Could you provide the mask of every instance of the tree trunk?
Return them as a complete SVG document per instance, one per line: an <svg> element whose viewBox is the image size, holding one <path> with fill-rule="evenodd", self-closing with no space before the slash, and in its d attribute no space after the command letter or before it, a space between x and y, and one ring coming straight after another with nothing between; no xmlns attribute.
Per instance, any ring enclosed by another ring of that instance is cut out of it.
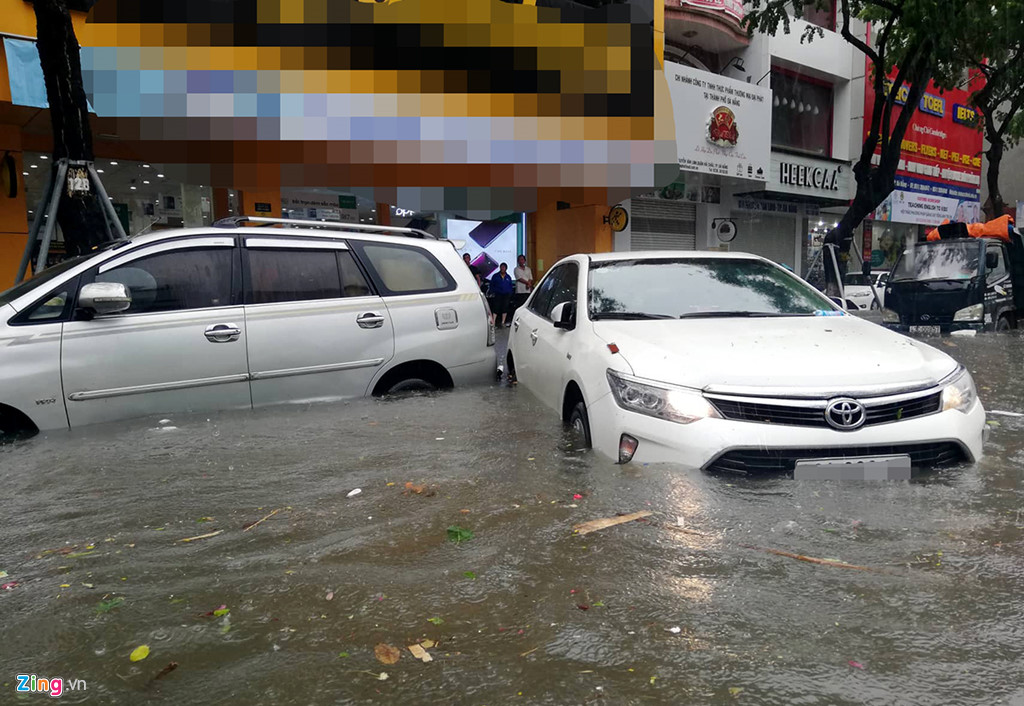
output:
<svg viewBox="0 0 1024 706"><path fill-rule="evenodd" d="M1001 165L1004 153L1004 145L1001 137L994 137L986 154L988 161L986 177L989 191L989 196L987 216L991 219L1000 218L1005 212L1006 205L999 186L999 180Z"/></svg>
<svg viewBox="0 0 1024 706"><path fill-rule="evenodd" d="M44 76L52 125L54 146L51 179L55 178L56 160L63 158L92 161L94 156L87 102L82 80L79 45L74 30L70 14L63 0L35 0L34 7L37 23L37 46ZM62 195L57 217L69 256L83 253L110 239L105 222L105 215L96 195L91 191ZM56 191L66 190L66 184L56 184Z"/></svg>

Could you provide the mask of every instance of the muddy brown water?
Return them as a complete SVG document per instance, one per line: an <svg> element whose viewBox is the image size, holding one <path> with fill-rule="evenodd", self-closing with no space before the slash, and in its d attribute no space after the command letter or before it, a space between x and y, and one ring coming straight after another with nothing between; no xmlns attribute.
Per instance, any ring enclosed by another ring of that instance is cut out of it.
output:
<svg viewBox="0 0 1024 706"><path fill-rule="evenodd" d="M33 703L44 697L15 693L17 673L84 680L87 690L65 691L63 701L94 704L727 704L1024 704L1024 521L1021 498L1024 418L996 414L986 457L976 465L923 474L906 483L832 483L714 477L676 466L622 467L572 447L552 415L522 389L486 387L433 396L225 414L160 418L45 435L0 449L0 582L18 584L0 592L0 703ZM970 367L989 411L1024 413L1024 341L1016 337L932 340ZM652 511L651 519L574 537L576 523L638 510ZM744 548L748 544L878 569L871 572L829 567ZM379 642L401 649L399 662L385 666L373 654ZM406 647L432 639L431 663L416 660ZM471 529L470 541L448 542L447 528ZM147 659L132 663L128 655L141 644L151 648ZM670 529L681 518L696 535ZM219 531L216 536L185 543L177 540ZM243 527L279 510L248 532ZM178 668L154 680L173 661Z"/></svg>

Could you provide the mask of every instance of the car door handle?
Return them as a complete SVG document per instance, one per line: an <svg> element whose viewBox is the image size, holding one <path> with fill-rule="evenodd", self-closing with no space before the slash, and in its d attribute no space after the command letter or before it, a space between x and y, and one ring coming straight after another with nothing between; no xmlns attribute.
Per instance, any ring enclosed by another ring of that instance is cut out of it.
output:
<svg viewBox="0 0 1024 706"><path fill-rule="evenodd" d="M384 316L373 312L368 312L358 316L356 320L359 327L366 329L373 329L382 327L385 320Z"/></svg>
<svg viewBox="0 0 1024 706"><path fill-rule="evenodd" d="M205 329L205 335L208 340L215 343L224 343L238 340L242 332L236 323L222 323L209 326Z"/></svg>
<svg viewBox="0 0 1024 706"><path fill-rule="evenodd" d="M518 320L517 320L513 322L513 330L517 332L519 328L519 324L520 325Z"/></svg>
<svg viewBox="0 0 1024 706"><path fill-rule="evenodd" d="M534 346L537 342L539 337L536 329L530 333L530 338Z"/></svg>

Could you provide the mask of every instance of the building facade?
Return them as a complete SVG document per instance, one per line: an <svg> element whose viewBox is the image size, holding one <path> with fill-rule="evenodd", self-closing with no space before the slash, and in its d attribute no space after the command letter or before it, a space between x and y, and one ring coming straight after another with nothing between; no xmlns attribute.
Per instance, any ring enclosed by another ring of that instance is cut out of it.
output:
<svg viewBox="0 0 1024 706"><path fill-rule="evenodd" d="M853 195L851 160L859 151L863 103L863 67L852 47L835 31L835 12L812 12L803 20L794 20L791 34L748 37L743 27L744 3L732 0L669 0L666 4L666 68L675 116L680 175L673 186L628 202L631 225L614 239L616 250L651 249L663 247L743 251L763 255L800 273L805 269L815 247ZM808 43L799 40L808 21L821 28L821 36ZM732 133L722 133L722 120L731 125Z"/></svg>

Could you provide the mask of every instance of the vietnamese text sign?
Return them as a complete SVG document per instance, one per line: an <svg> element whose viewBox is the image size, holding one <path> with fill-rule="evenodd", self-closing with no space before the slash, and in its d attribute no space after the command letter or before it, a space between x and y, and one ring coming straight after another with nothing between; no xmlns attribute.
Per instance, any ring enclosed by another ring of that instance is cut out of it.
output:
<svg viewBox="0 0 1024 706"><path fill-rule="evenodd" d="M875 213L875 220L931 226L938 226L945 220L968 223L978 222L981 218L980 202L976 200L964 200L911 191L895 190L878 208Z"/></svg>
<svg viewBox="0 0 1024 706"><path fill-rule="evenodd" d="M673 104L680 170L764 182L768 178L770 163L771 90L666 61L666 72Z"/></svg>

